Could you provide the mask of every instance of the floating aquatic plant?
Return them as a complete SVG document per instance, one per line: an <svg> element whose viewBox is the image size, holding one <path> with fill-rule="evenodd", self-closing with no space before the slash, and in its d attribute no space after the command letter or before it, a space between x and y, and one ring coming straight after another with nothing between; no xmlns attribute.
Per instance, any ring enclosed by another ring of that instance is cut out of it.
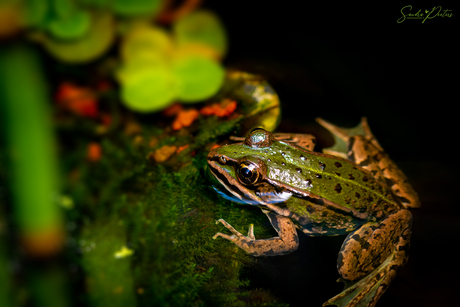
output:
<svg viewBox="0 0 460 307"><path fill-rule="evenodd" d="M161 28L144 23L134 24L124 36L120 52L122 56L123 64L117 74L118 79L122 86L122 99L126 106L134 110L144 112L161 110L170 105L176 100L184 102L196 102L207 98L215 94L220 88L223 82L225 71L218 61L226 52L226 35L217 17L209 11L197 11L177 21L172 28L174 33L170 34Z"/></svg>

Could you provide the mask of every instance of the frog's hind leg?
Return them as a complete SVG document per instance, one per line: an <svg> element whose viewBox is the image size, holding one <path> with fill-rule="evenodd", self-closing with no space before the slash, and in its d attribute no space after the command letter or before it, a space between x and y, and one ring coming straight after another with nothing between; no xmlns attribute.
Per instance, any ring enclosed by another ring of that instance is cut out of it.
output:
<svg viewBox="0 0 460 307"><path fill-rule="evenodd" d="M345 283L345 289L341 293L327 301L323 306L334 305L341 307L373 307L395 277L400 268L407 262L411 230L411 213L407 210L400 210L379 223L371 222L365 224L357 230L349 234L343 244L339 254L337 265L339 273Z"/></svg>
<svg viewBox="0 0 460 307"><path fill-rule="evenodd" d="M219 232L213 238L221 237L230 241L231 241L245 251L253 256L271 256L284 255L295 251L298 247L299 243L296 229L291 219L263 209L263 211L269 219L272 225L277 232L279 236L266 239L262 239L256 240L253 231L253 225L251 224L249 228L248 236L244 236L232 227L232 226L222 219L220 219L215 223L221 223L234 234L230 236Z"/></svg>
<svg viewBox="0 0 460 307"><path fill-rule="evenodd" d="M318 123L330 131L334 138L335 144L331 147L323 149L324 153L332 154L352 161L367 170L371 172L376 179L381 181L389 187L393 193L400 201L404 208L416 208L420 207L420 201L417 194L408 181L405 175L391 159L382 148L372 133L367 122L366 118L363 117L359 125L353 128L344 128L338 127L320 118L316 119Z"/></svg>

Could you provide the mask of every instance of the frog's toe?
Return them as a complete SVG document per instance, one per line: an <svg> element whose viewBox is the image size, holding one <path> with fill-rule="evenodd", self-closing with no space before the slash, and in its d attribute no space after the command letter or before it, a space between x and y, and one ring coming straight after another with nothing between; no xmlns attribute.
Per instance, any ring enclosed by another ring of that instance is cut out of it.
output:
<svg viewBox="0 0 460 307"><path fill-rule="evenodd" d="M252 224L250 224L248 232L248 237L253 240L255 240L254 231L254 225Z"/></svg>
<svg viewBox="0 0 460 307"><path fill-rule="evenodd" d="M236 237L244 238L244 236L228 223L224 220L222 219L220 219L216 221L216 224L220 223L235 235L233 236L232 237L238 236Z"/></svg>
<svg viewBox="0 0 460 307"><path fill-rule="evenodd" d="M236 238L235 237L234 235L230 236L219 232L217 233L211 238L215 239L219 237L221 237L228 240L232 241Z"/></svg>

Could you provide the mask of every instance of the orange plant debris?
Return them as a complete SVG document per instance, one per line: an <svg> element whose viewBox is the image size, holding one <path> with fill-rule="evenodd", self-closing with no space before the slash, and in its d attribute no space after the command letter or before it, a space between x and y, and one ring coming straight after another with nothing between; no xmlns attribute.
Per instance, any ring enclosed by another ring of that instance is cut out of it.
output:
<svg viewBox="0 0 460 307"><path fill-rule="evenodd" d="M191 109L187 110L181 110L177 115L177 116L172 125L172 129L176 131L181 129L181 128L190 126L198 117L199 116L199 112L195 109Z"/></svg>
<svg viewBox="0 0 460 307"><path fill-rule="evenodd" d="M223 101L219 103L215 103L204 107L200 110L200 113L205 116L215 115L219 117L225 117L231 115L236 109L237 105L236 101L229 99L224 99Z"/></svg>
<svg viewBox="0 0 460 307"><path fill-rule="evenodd" d="M163 114L166 116L174 116L176 115L183 110L182 104L176 103L163 110Z"/></svg>
<svg viewBox="0 0 460 307"><path fill-rule="evenodd" d="M65 109L77 115L85 117L93 118L97 117L98 113L98 107L97 102L96 95L91 89L77 86L71 83L65 82L60 85L60 86L56 94L56 100L58 104Z"/></svg>
<svg viewBox="0 0 460 307"><path fill-rule="evenodd" d="M176 152L177 146L171 145L173 146L167 145L165 145L163 146L152 153L149 154L149 157L153 158L158 164L167 160Z"/></svg>
<svg viewBox="0 0 460 307"><path fill-rule="evenodd" d="M177 153L179 153L185 149L189 147L189 144L182 146L177 149L176 152Z"/></svg>
<svg viewBox="0 0 460 307"><path fill-rule="evenodd" d="M93 142L89 144L87 148L87 159L92 162L96 162L100 160L102 156L102 150L101 146L97 143L95 142Z"/></svg>

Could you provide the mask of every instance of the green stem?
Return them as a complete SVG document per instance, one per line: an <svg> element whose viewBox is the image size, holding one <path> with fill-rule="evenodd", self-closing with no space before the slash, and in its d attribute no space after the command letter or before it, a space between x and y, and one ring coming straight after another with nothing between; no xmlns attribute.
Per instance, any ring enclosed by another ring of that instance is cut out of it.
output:
<svg viewBox="0 0 460 307"><path fill-rule="evenodd" d="M23 239L24 247L29 255L47 257L55 255L61 249L64 235L62 213L55 199L59 191L58 178L58 170L47 88L40 61L34 50L25 45L10 45L0 51L0 122L2 126L6 143L6 150L9 157L8 173L9 177L7 181L11 189L13 205L12 209L15 219L14 227ZM26 268L31 278L29 284L35 306L66 306L66 293L63 289L65 280L59 268L49 269L30 265Z"/></svg>
<svg viewBox="0 0 460 307"><path fill-rule="evenodd" d="M8 154L10 155L10 164L9 168L11 176L9 181L13 192L14 210L17 225L21 233L33 233L59 227L62 222L61 213L54 199L58 194L57 167L54 144L54 136L52 131L47 89L43 78L39 60L33 51L25 46L9 46L0 52L0 97L1 119L5 130Z"/></svg>

